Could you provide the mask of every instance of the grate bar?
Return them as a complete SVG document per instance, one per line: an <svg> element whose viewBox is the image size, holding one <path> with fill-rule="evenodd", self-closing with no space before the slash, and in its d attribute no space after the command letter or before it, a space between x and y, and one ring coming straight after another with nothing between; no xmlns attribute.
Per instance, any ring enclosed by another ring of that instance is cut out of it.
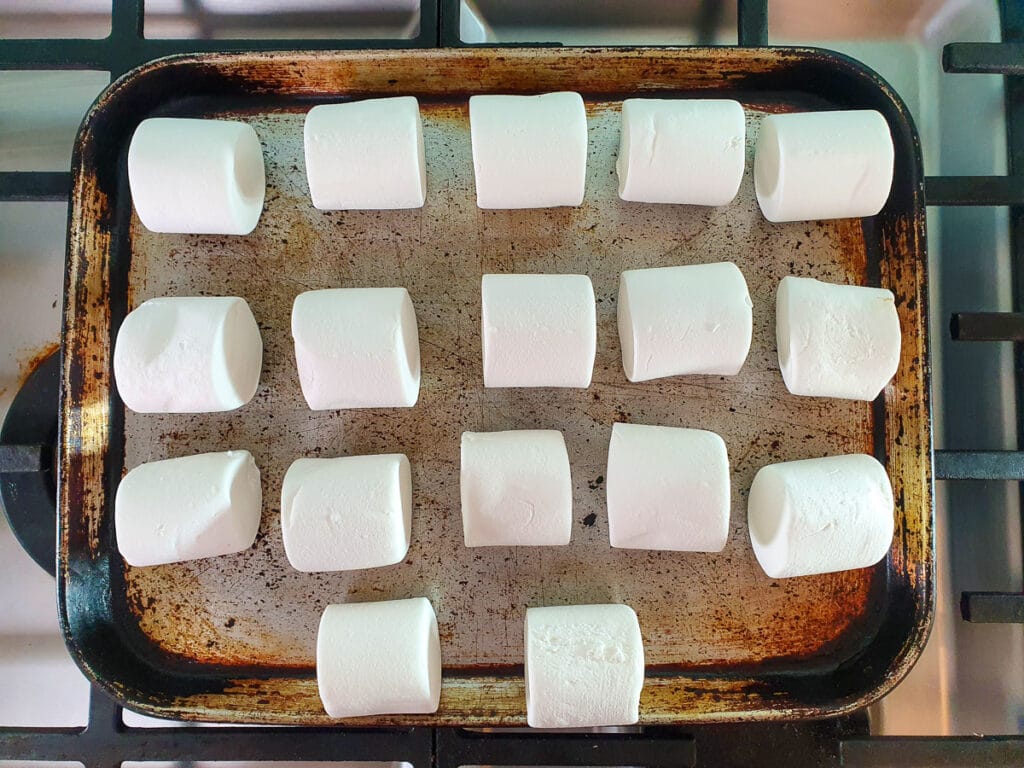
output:
<svg viewBox="0 0 1024 768"><path fill-rule="evenodd" d="M840 743L841 765L845 768L891 768L896 765L902 768L963 768L967 766L988 766L992 768L1016 768L1024 764L1024 736L1003 736L967 737L961 736L941 737L875 736L868 738L858 738L845 740Z"/></svg>
<svg viewBox="0 0 1024 768"><path fill-rule="evenodd" d="M38 472L48 468L51 460L49 446L41 445L8 445L0 444L0 474L14 473Z"/></svg>
<svg viewBox="0 0 1024 768"><path fill-rule="evenodd" d="M961 615L965 621L977 623L1024 624L1024 594L1016 593L984 592L964 592L961 597Z"/></svg>
<svg viewBox="0 0 1024 768"><path fill-rule="evenodd" d="M101 70L109 69L107 64L110 47L107 40L99 39L0 39L0 69L72 69Z"/></svg>
<svg viewBox="0 0 1024 768"><path fill-rule="evenodd" d="M430 768L432 737L430 729L347 729L289 728L274 732L258 727L224 728L167 727L169 728L125 729L114 744L114 760L165 759L172 754L177 761L331 761L343 756L346 761L407 761L418 767Z"/></svg>
<svg viewBox="0 0 1024 768"><path fill-rule="evenodd" d="M112 0L110 40L123 40L131 38L143 39L144 17L144 0Z"/></svg>
<svg viewBox="0 0 1024 768"><path fill-rule="evenodd" d="M81 736L83 729L21 728L0 728L0 760L18 760L81 761L83 756Z"/></svg>
<svg viewBox="0 0 1024 768"><path fill-rule="evenodd" d="M458 729L445 728L436 730L436 768L456 768L469 765L566 766L646 766L650 768L683 768L696 765L696 750L693 735L678 730L653 728L633 733L578 733L568 734L527 732L509 733L494 731L479 733Z"/></svg>
<svg viewBox="0 0 1024 768"><path fill-rule="evenodd" d="M930 176L925 178L925 192L926 204L930 206L999 206L1024 204L1024 177L1012 176Z"/></svg>
<svg viewBox="0 0 1024 768"><path fill-rule="evenodd" d="M1024 341L1024 313L1010 312L963 312L950 315L950 333L953 340L964 341Z"/></svg>
<svg viewBox="0 0 1024 768"><path fill-rule="evenodd" d="M1017 481L1024 480L1024 451L971 451L941 450L934 453L934 469L936 480L998 480Z"/></svg>
<svg viewBox="0 0 1024 768"><path fill-rule="evenodd" d="M943 50L942 64L945 71L950 73L1024 75L1024 42L1007 42L997 43L975 42L948 43Z"/></svg>
<svg viewBox="0 0 1024 768"><path fill-rule="evenodd" d="M66 200L70 192L71 178L70 172L0 172L0 201L55 201Z"/></svg>
<svg viewBox="0 0 1024 768"><path fill-rule="evenodd" d="M768 45L768 15L767 0L738 0L738 11L737 28L738 45L746 47L762 47Z"/></svg>
<svg viewBox="0 0 1024 768"><path fill-rule="evenodd" d="M106 734L101 738L90 738L90 731L71 733L60 731L34 732L29 729L0 729L0 760L83 761L88 768L98 764L119 764L124 761L157 761L172 758L176 761L310 761L409 762L416 768L430 768L432 741L430 729L422 728L405 731L378 729L289 728L271 731L265 728L170 727L166 728L126 729L115 735Z"/></svg>

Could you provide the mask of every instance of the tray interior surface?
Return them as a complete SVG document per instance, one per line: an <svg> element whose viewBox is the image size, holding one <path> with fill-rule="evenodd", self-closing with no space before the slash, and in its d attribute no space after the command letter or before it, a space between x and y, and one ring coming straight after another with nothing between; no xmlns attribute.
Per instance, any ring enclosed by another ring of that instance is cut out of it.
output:
<svg viewBox="0 0 1024 768"><path fill-rule="evenodd" d="M753 557L745 524L746 493L757 469L769 462L873 450L872 408L864 402L789 397L778 371L774 337L774 292L781 277L795 273L853 285L867 283L864 241L859 220L777 226L760 218L748 171L738 201L721 209L624 203L616 195L617 104L591 101L587 198L579 209L482 212L475 204L466 107L424 104L428 197L423 210L325 213L312 208L304 178L301 113L246 115L265 142L269 198L256 234L240 239L150 234L132 217L131 306L156 296L237 295L249 300L264 335L265 363L256 400L236 412L210 415L125 414L126 470L148 460L235 448L251 450L263 475L264 513L257 546L241 554L153 568L126 568L127 591L144 632L166 651L205 662L267 666L312 666L319 613L330 603L427 595L436 605L447 667L521 665L523 614L526 606L623 601L638 611L649 665L692 667L747 664L773 658L829 660L838 642L846 654L873 631L871 569L802 579L766 579ZM730 540L722 554L621 551L608 546L604 478L611 426L615 420L716 430L727 442L732 467L733 509ZM312 412L300 394L290 333L290 310L296 294L313 288L405 285L417 310L424 380L415 408ZM622 371L615 317L618 278L622 269L726 261L738 262L748 281L754 306L753 351L737 377L692 376L630 384ZM412 463L414 488L413 543L404 563L387 568L307 575L290 569L280 540L280 487L284 472L294 458L404 452ZM589 274L598 300L598 353L590 389L483 389L480 350L480 277L488 272ZM574 531L569 547L463 547L459 495L459 443L463 430L562 429L569 447L574 485Z"/></svg>
<svg viewBox="0 0 1024 768"><path fill-rule="evenodd" d="M319 212L309 203L302 148L303 101L283 99L167 101L158 114L241 119L253 124L263 143L267 172L267 204L254 234L233 238L154 234L144 229L133 213L126 234L130 260L122 300L129 309L154 296L235 295L248 299L264 335L264 365L257 397L238 411L223 414L165 415L123 413L123 463L109 469L113 478L142 462L206 451L246 448L263 472L264 511L256 546L237 555L153 568L122 566L108 524L105 545L112 552L113 612L126 626L124 642L161 669L233 680L205 712L171 696L173 715L314 722L322 719L313 676L317 621L327 603L427 596L437 610L446 676L438 722L515 723L522 717L522 624L527 606L599 602L625 602L638 611L650 679L640 711L650 722L688 719L678 686L716 680L756 699L744 706L707 700L695 709L709 716L767 706L769 677L827 677L875 643L900 584L900 552L873 568L791 580L769 580L757 566L746 530L746 497L753 475L766 463L861 451L888 458L889 402L906 393L899 381L887 389L884 405L791 396L785 391L775 352L774 296L779 279L791 273L845 284L890 284L879 230L856 220L771 225L761 217L752 188L752 149L764 111L821 108L821 97L806 93L739 94L748 110L747 169L736 201L720 209L620 202L615 173L620 101L632 93L585 93L590 134L586 199L580 208L487 212L476 207L466 101L408 89L421 97L428 175L427 204L413 211ZM620 551L608 546L604 480L610 426L616 421L702 428L719 432L727 443L732 473L732 520L729 541L721 554ZM290 305L301 291L331 287L395 285L408 287L417 312L423 371L420 399L415 408L312 412L299 389L290 334ZM280 537L279 502L282 475L295 457L404 452L413 464L413 542L405 561L389 568L305 575L289 568ZM753 342L746 365L736 377L690 376L630 384L622 372L615 316L618 275L625 268L736 261L747 280L754 306ZM590 389L483 389L480 352L480 276L490 272L580 273L591 276L597 298L598 350ZM551 427L565 432L574 482L573 538L566 548L467 548L463 547L459 501L460 432ZM264 708L232 693L277 691ZM910 396L924 400L923 383L917 369L910 380ZM916 316L901 310L905 338L924 329L905 326ZM129 191L122 172L116 194L125 206ZM890 475L921 470L889 465ZM898 516L931 514L900 507Z"/></svg>

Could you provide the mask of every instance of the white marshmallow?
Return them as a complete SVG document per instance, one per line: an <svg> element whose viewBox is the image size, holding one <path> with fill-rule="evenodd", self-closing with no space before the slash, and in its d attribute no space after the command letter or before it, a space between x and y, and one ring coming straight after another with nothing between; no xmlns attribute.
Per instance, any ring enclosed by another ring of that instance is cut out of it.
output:
<svg viewBox="0 0 1024 768"><path fill-rule="evenodd" d="M588 387L591 381L596 350L596 313L594 291L589 277L583 275L505 274L489 274L482 277L482 338L484 386L489 387Z"/></svg>
<svg viewBox="0 0 1024 768"><path fill-rule="evenodd" d="M721 206L730 203L738 192L745 166L745 118L742 106L737 101L720 99L626 99L622 106L622 122L619 152L616 164L620 198L627 201Z"/></svg>
<svg viewBox="0 0 1024 768"><path fill-rule="evenodd" d="M644 650L638 619L631 607L624 605L576 605L527 609L525 625L525 667L527 718L529 726L539 728L560 728L629 725L639 721L639 702L644 680Z"/></svg>
<svg viewBox="0 0 1024 768"><path fill-rule="evenodd" d="M606 478L609 531L611 547L654 550L718 552L724 548L729 532L730 502L730 484L728 458L725 443L717 433L703 430L615 423L612 429Z"/></svg>
<svg viewBox="0 0 1024 768"><path fill-rule="evenodd" d="M406 96L316 106L307 113L304 128L304 143L306 170L313 206L321 210L364 209L402 209L422 207L425 201L426 181L422 125L417 98Z"/></svg>
<svg viewBox="0 0 1024 768"><path fill-rule="evenodd" d="M490 546L566 545L570 542L572 519L572 486L568 456L562 433L554 430L520 430L488 433L463 432L461 444L461 500L465 547Z"/></svg>
<svg viewBox="0 0 1024 768"><path fill-rule="evenodd" d="M662 377L690 374L736 375L748 355L752 334L752 304L744 277L734 263L719 263L624 271L620 279L617 315L624 371L629 381L638 382Z"/></svg>
<svg viewBox="0 0 1024 768"><path fill-rule="evenodd" d="M486 209L510 209L579 206L584 196L588 143L586 114L582 97L576 92L559 92L532 96L494 95L476 95L469 98L471 137L478 207Z"/></svg>
<svg viewBox="0 0 1024 768"><path fill-rule="evenodd" d="M894 504L892 488L884 467L873 456L854 454L774 464L763 467L754 478L748 501L749 530L754 552L765 573L772 578L796 577L872 566L883 558L891 546L894 528Z"/></svg>
<svg viewBox="0 0 1024 768"><path fill-rule="evenodd" d="M441 681L440 641L435 612L426 597L392 601L328 605L322 616L317 637L317 679L320 697L328 715L335 718L356 717L381 714L434 713L439 705Z"/></svg>
<svg viewBox="0 0 1024 768"><path fill-rule="evenodd" d="M253 128L244 122L175 118L150 118L141 122L131 140L128 155L128 171L130 191L137 215L145 227L153 232L170 233L244 235L254 231L263 207L265 194L264 162L259 140Z"/></svg>
<svg viewBox="0 0 1024 768"><path fill-rule="evenodd" d="M312 410L378 407L411 407L417 402L420 382L420 353L415 311L406 288L347 288L309 291L298 295L293 305L292 326L297 366L303 395Z"/></svg>
<svg viewBox="0 0 1024 768"><path fill-rule="evenodd" d="M252 398L258 386L262 362L262 341L259 328L246 301L235 297L166 297L148 300L126 316L117 334L113 361L114 375L119 395L130 410L146 413L193 413L226 411L240 407Z"/></svg>
<svg viewBox="0 0 1024 768"><path fill-rule="evenodd" d="M201 454L146 463L129 471L120 482L115 497L115 525L118 547L125 560L133 566L151 566L236 553L252 547L260 522L262 497L259 471L250 453L243 450Z"/></svg>
<svg viewBox="0 0 1024 768"><path fill-rule="evenodd" d="M780 222L872 216L879 212L887 200L893 179L894 149L891 134L886 120L879 112L871 110L840 111L768 115L762 122L755 152L754 178L756 195L763 214L770 222Z"/></svg>
<svg viewBox="0 0 1024 768"><path fill-rule="evenodd" d="M777 345L780 368L788 390L796 395L843 398L870 401L876 398L896 372L900 359L901 336L899 320L892 292L886 289L830 284L813 279L787 276L780 283L777 295L776 318Z"/></svg>
<svg viewBox="0 0 1024 768"><path fill-rule="evenodd" d="M402 453L325 459L299 459L290 466L283 481L281 501L281 526L286 556L294 569L306 572L351 570L391 565L402 561L408 551L411 533L411 481L409 460Z"/></svg>

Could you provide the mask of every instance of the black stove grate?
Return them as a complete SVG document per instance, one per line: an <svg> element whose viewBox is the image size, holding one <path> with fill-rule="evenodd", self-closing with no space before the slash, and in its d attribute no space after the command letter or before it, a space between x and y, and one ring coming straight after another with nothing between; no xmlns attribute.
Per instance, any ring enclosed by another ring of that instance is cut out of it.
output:
<svg viewBox="0 0 1024 768"><path fill-rule="evenodd" d="M1009 205L1011 262L1013 273L1013 313L965 312L953 314L950 324L952 339L964 341L1011 341L1015 343L1017 409L1018 413L1018 446L1024 444L1024 357L1024 246L1024 1L1004 0L999 4L1003 43L954 43L945 47L942 64L946 72L956 74L1004 74L1008 156L1008 175L1004 177L932 177L926 180L926 198L929 205ZM935 477L941 480L1024 480L1024 452L1018 451L937 451L935 458ZM1024 593L964 592L961 598L961 615L968 622L1024 623Z"/></svg>
<svg viewBox="0 0 1024 768"><path fill-rule="evenodd" d="M753 765L808 766L1024 766L1024 737L870 737L866 711L825 721L631 729L621 733L550 734L522 730L472 731L454 728L428 729L200 727L129 728L122 723L122 708L96 688L92 690L86 728L0 728L0 760L78 761L90 768L118 768L123 761L203 761L405 761L417 768L458 768L473 765L641 766ZM956 43L946 46L942 64L948 73L1005 74L1009 175L1005 177L928 177L924 188L928 205L1009 205L1014 281L1014 313L961 312L951 317L951 337L965 341L1012 341L1017 343L1017 403L1024 406L1024 256L1024 0L1000 0L1003 43ZM112 79L151 59L182 52L368 48L428 48L459 45L460 0L421 0L419 33L408 39L216 39L148 39L143 36L144 0L112 0L111 33L104 39L0 39L0 69L97 69L111 72ZM935 452L935 477L940 480L1024 480L1024 451L947 451ZM71 186L69 172L0 172L0 201L66 200ZM1024 594L967 592L962 597L962 615L968 621L1024 622ZM738 0L738 45L759 47L768 43L767 0ZM25 450L0 450L0 480L10 471L24 472ZM712 27L721 12L715 0L705 0L700 17ZM1019 438L1024 443L1024 407L1019 407Z"/></svg>

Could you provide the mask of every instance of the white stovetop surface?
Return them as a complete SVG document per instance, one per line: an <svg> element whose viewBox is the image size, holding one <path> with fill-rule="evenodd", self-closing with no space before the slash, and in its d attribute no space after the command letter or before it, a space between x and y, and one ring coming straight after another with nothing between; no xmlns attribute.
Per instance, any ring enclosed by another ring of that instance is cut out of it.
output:
<svg viewBox="0 0 1024 768"><path fill-rule="evenodd" d="M1017 484L976 484L972 492L973 509L963 509L963 492L953 506L946 504L948 489L938 484L938 620L925 654L909 678L874 711L874 730L889 733L1015 733L1024 729L1024 629L1015 626L969 625L959 620L958 599L960 589L1020 590L1022 584ZM1005 211L982 209L933 211L929 214L937 447L943 447L946 432L953 436L949 447L1008 448L1015 446L1011 351L1008 345L972 345L971 350L945 342L948 312L961 309L1010 309ZM938 56L945 41L998 39L995 5L988 0L923 1L916 21L899 34L855 42L817 42L860 58L883 74L907 100L921 133L927 172L947 175L1005 173L1001 80L994 77L942 75ZM24 554L0 515L0 721L0 726L66 726L86 723L89 685L65 651L57 623L54 581ZM0 203L0 418L5 413L31 359L43 348L58 341L66 214L64 203ZM0 170L66 170L75 129L89 103L108 81L106 72L0 72ZM976 381L973 407L947 419L940 405L945 391L960 393L956 369ZM126 712L129 725L160 724ZM810 39L803 30L792 33L804 43ZM957 368L944 369L945 359L955 359ZM560 39L569 41L572 33L559 29ZM960 535L961 528L971 529L971 539Z"/></svg>

